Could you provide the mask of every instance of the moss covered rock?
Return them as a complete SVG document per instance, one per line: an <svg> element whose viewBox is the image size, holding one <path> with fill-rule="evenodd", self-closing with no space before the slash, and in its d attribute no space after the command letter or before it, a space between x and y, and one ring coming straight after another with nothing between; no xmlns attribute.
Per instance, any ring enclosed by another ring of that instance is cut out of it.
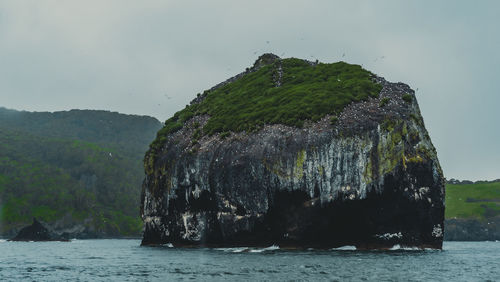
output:
<svg viewBox="0 0 500 282"><path fill-rule="evenodd" d="M145 225L143 244L205 245L214 246L275 244L292 247L335 247L352 244L360 248L386 248L397 244L411 246L441 248L443 236L444 196L444 179L435 150L425 128L413 91L406 84L389 82L357 66L342 62L330 64L314 63L297 59L283 59L266 53L259 58L252 68L201 94L186 108L167 121L145 156L146 177L142 195L142 214Z"/></svg>

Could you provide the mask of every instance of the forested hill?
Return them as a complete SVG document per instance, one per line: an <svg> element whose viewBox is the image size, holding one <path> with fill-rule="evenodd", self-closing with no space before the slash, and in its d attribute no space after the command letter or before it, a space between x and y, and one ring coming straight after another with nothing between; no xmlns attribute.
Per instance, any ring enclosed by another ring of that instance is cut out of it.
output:
<svg viewBox="0 0 500 282"><path fill-rule="evenodd" d="M66 231L72 236L82 237L107 236L134 236L140 234L139 204L140 188L144 175L142 160L145 151L162 124L153 117L128 115L103 111L79 110L52 113L22 112L0 108L0 235L10 236L21 227L31 223L32 218L36 217L50 224L61 232Z"/></svg>
<svg viewBox="0 0 500 282"><path fill-rule="evenodd" d="M157 119L147 116L128 115L115 112L92 110L76 110L53 112L38 112L16 111L0 107L0 127L13 130L26 132L33 135L38 136L79 140L98 144L106 146L118 147L136 153L140 153L141 158L161 126L161 124Z"/></svg>

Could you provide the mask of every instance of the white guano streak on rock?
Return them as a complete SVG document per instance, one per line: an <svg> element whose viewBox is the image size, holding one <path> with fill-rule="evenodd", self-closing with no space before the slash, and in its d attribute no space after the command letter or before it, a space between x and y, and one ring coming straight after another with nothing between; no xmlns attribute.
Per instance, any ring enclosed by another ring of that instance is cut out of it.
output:
<svg viewBox="0 0 500 282"><path fill-rule="evenodd" d="M182 238L192 241L200 241L203 232L205 228L204 214L198 213L186 212L182 214L182 218L185 230L181 234Z"/></svg>
<svg viewBox="0 0 500 282"><path fill-rule="evenodd" d="M442 228L440 224L438 224L434 226L432 233L433 236L437 238L443 237L443 235Z"/></svg>
<svg viewBox="0 0 500 282"><path fill-rule="evenodd" d="M310 197L314 197L314 191L315 187L320 188L320 197L322 202L329 202L334 200L338 197L344 197L349 200L360 199L364 199L367 194L367 183L363 180L363 175L370 157L370 151L373 146L371 142L359 137L352 137L348 138L336 138L314 150L305 150L298 152L296 160L282 159L275 162L272 166L273 177L286 189L297 190L305 187ZM276 173L276 171L291 171L291 174L284 174ZM349 190L341 189L348 186Z"/></svg>
<svg viewBox="0 0 500 282"><path fill-rule="evenodd" d="M401 232L397 232L399 233L391 233L379 234L375 235L375 237L386 240L389 240L395 238L401 239L403 236Z"/></svg>

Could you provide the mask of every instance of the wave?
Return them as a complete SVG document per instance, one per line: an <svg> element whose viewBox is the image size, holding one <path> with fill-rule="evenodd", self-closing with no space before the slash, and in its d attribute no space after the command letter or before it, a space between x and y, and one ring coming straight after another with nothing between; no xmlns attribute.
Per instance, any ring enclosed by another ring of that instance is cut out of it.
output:
<svg viewBox="0 0 500 282"><path fill-rule="evenodd" d="M245 252L252 253L258 253L275 251L280 249L279 246L275 245L270 246L265 248L242 247L226 248L216 248L213 250L224 251L222 252L241 253Z"/></svg>
<svg viewBox="0 0 500 282"><path fill-rule="evenodd" d="M416 251L431 250L435 250L431 248L407 247L408 246L400 246L398 243L390 248L384 249L360 250L363 251L375 251L373 252L382 251ZM344 246L330 249L332 251L359 251L355 246L347 245L348 246Z"/></svg>
<svg viewBox="0 0 500 282"><path fill-rule="evenodd" d="M251 249L250 252L253 253L259 253L269 251L273 251L281 249L278 247L280 246L274 245L271 246L266 248L258 249Z"/></svg>
<svg viewBox="0 0 500 282"><path fill-rule="evenodd" d="M391 248L387 250L392 251L434 251L437 250L432 248L428 248L410 247L404 246L404 247L399 245L398 243Z"/></svg>
<svg viewBox="0 0 500 282"><path fill-rule="evenodd" d="M337 248L333 248L330 250L332 250L339 251L337 250L344 251L355 251L356 249L356 247L354 246L348 245L346 246L342 246Z"/></svg>

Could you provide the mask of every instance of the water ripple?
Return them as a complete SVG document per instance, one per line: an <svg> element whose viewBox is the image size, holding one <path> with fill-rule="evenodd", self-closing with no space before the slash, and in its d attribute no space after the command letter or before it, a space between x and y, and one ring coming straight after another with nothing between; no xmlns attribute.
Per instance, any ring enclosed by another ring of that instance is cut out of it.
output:
<svg viewBox="0 0 500 282"><path fill-rule="evenodd" d="M191 249L181 249L168 246L157 248L139 247L140 240L78 240L76 244L11 242L0 241L0 281L36 280L123 281L201 280L206 281L276 280L379 281L395 281L402 280L415 281L438 280L472 281L477 280L498 280L500 269L496 266L500 258L500 244L493 242L446 242L444 251L397 248L384 251L356 251L352 248L340 248L329 250L315 250L311 249L302 251L281 250L276 245L265 248L254 248L248 247L211 249L207 248Z"/></svg>

